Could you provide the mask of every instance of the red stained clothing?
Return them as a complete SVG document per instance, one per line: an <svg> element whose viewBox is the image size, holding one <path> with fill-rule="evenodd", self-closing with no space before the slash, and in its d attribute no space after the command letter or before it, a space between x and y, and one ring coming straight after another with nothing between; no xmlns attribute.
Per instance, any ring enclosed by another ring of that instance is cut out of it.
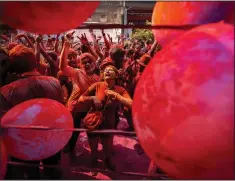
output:
<svg viewBox="0 0 235 181"><path fill-rule="evenodd" d="M3 86L0 90L0 118L9 110L16 105L28 100L36 98L47 98L55 100L59 102L63 103L63 95L62 90L60 84L58 80L52 77L44 76L37 72L32 72L30 73L26 75L26 74L18 80L15 81L7 85Z"/></svg>
<svg viewBox="0 0 235 181"><path fill-rule="evenodd" d="M63 71L62 70L63 74L69 77L71 77L73 85L73 90L71 95L68 101L67 106L70 112L73 112L78 100L82 93L83 93L94 83L99 81L99 76L95 75L97 74L89 75L88 75L83 71L81 69L73 68L69 66L67 66Z"/></svg>
<svg viewBox="0 0 235 181"><path fill-rule="evenodd" d="M118 100L111 100L110 98L107 102L107 97L105 93L105 92L108 88L106 83L104 82L98 82L89 87L87 91L82 95L85 96L96 96L103 104L107 104L105 106L106 108L103 113L105 120L102 124L102 128L103 127L107 129L114 129L115 127L115 121L116 111L119 107L120 103ZM129 94L128 93L123 87L115 85L113 89L113 91L114 91L126 98L130 98Z"/></svg>

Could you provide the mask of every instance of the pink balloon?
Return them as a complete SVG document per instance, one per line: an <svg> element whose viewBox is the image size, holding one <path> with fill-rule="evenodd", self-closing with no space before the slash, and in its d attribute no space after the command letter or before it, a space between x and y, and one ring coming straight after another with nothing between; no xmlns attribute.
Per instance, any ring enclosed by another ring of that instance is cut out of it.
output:
<svg viewBox="0 0 235 181"><path fill-rule="evenodd" d="M59 151L66 145L70 138L73 133L68 131L43 130L39 130L11 128L4 129L2 138L7 150L8 154L19 159L26 160L41 160L45 158L49 157L55 154ZM54 128L73 129L73 119L70 113L66 107L60 103L54 100L48 99L41 99L33 99L22 103L17 105L10 110L2 117L1 122L3 127L8 125L25 126L41 126Z"/></svg>
<svg viewBox="0 0 235 181"><path fill-rule="evenodd" d="M222 23L216 23L201 26L193 29L180 37L174 40L160 51L149 63L140 79L135 92L133 106L133 118L135 127L140 143L147 154L157 165L171 177L177 179L234 179L234 26Z"/></svg>
<svg viewBox="0 0 235 181"><path fill-rule="evenodd" d="M54 1L50 2L39 2L33 1L23 2L19 2L1 2L0 5L1 11L1 15L0 19L1 19L3 23L7 24L12 27L34 33L43 34L54 34L61 33L80 26L84 22L90 17L99 5L100 2L86 2L88 1L80 2L70 2L64 1L58 2Z"/></svg>
<svg viewBox="0 0 235 181"><path fill-rule="evenodd" d="M218 22L223 20L234 24L234 2L157 2L154 8L152 18L152 25L175 25L204 24ZM164 46L179 36L180 36L188 30L159 30L155 29L153 31L155 39L163 46Z"/></svg>

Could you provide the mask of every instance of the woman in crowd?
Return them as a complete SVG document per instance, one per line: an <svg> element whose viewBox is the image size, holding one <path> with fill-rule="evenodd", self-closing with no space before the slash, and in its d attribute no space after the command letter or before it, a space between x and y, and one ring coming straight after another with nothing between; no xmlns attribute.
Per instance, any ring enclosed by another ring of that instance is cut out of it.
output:
<svg viewBox="0 0 235 181"><path fill-rule="evenodd" d="M116 111L119 107L120 103L127 107L131 110L132 104L132 100L127 91L123 87L116 85L116 81L118 78L118 71L113 65L107 65L104 70L104 76L103 74L104 81L96 83L89 87L87 91L80 97L79 102L84 104L92 102L93 104L92 110L93 109L97 111L102 111L103 115L103 122L95 129L115 129ZM109 169L115 170L115 166L114 166L112 158L113 144L113 135L102 135L98 136L90 133L88 134L89 144L91 149L92 163L93 166L97 165L97 156L98 143L99 139L101 140L103 147L105 158L105 163Z"/></svg>

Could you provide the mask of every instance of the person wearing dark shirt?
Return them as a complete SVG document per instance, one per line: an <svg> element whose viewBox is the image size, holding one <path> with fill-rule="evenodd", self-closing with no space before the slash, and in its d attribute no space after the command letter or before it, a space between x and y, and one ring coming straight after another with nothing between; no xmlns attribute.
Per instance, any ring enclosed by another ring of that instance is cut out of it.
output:
<svg viewBox="0 0 235 181"><path fill-rule="evenodd" d="M141 58L136 60L138 64L138 72L132 83L133 84L128 85L126 89L127 89L128 92L132 99L133 99L134 95L134 92L137 84L145 68L148 64L151 59L151 58L148 54L144 54ZM129 127L129 131L133 131L134 130L132 118L132 114L131 110L127 109L126 110L125 108L123 113L128 122Z"/></svg>
<svg viewBox="0 0 235 181"><path fill-rule="evenodd" d="M114 65L118 70L123 69L123 65L125 56L125 51L126 50L122 49L122 47L118 45L114 45L110 50L109 52L110 56L110 57L112 60L114 64Z"/></svg>
<svg viewBox="0 0 235 181"><path fill-rule="evenodd" d="M25 101L36 98L46 98L55 100L59 102L63 103L63 97L62 90L60 84L57 79L48 76L44 76L39 73L35 70L36 66L36 58L32 49L26 47L22 45L16 45L13 49L9 51L10 62L11 70L15 73L19 75L18 77L19 79L12 82L0 88L0 119L8 111L15 106ZM12 169L9 165L7 178L9 175L10 179L22 179L25 171L28 176L28 179L40 179L40 174L38 166L34 168L26 167L28 168L20 167L24 169L22 172L20 169ZM48 179L60 179L60 172L58 169L50 168L44 168L44 174L50 178ZM58 153L46 159L42 160L43 164L52 165L59 164L61 155L61 150ZM11 157L11 161L31 163L39 164L40 161L26 161Z"/></svg>

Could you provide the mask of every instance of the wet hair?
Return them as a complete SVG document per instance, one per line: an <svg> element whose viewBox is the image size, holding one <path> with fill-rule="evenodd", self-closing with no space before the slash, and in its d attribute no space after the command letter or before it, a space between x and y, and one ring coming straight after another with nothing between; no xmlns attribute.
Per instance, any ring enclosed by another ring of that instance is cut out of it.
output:
<svg viewBox="0 0 235 181"><path fill-rule="evenodd" d="M113 61L114 63L116 68L118 69L122 68L123 64L123 58L125 54L125 50L123 49L118 45L114 45L110 50L109 52L110 56L110 57Z"/></svg>
<svg viewBox="0 0 235 181"><path fill-rule="evenodd" d="M77 55L77 53L74 49L70 48L68 54L68 56L71 56L76 57Z"/></svg>
<svg viewBox="0 0 235 181"><path fill-rule="evenodd" d="M22 74L22 73L34 70L36 67L36 58L32 49L22 45L18 45L9 51L10 62L11 66L11 70L15 73Z"/></svg>
<svg viewBox="0 0 235 181"><path fill-rule="evenodd" d="M118 45L114 45L110 50L110 56L112 60L117 60L121 58L125 55L125 51Z"/></svg>
<svg viewBox="0 0 235 181"><path fill-rule="evenodd" d="M85 53L81 54L80 58L79 56L80 61L80 63L83 59L88 58L94 61L95 61L95 57L89 53Z"/></svg>
<svg viewBox="0 0 235 181"><path fill-rule="evenodd" d="M106 57L101 63L99 67L102 72L106 66L109 65L114 65L114 64L111 58L110 57Z"/></svg>
<svg viewBox="0 0 235 181"><path fill-rule="evenodd" d="M129 57L133 55L135 54L133 53L135 53L133 49L129 49L126 53L126 56Z"/></svg>

